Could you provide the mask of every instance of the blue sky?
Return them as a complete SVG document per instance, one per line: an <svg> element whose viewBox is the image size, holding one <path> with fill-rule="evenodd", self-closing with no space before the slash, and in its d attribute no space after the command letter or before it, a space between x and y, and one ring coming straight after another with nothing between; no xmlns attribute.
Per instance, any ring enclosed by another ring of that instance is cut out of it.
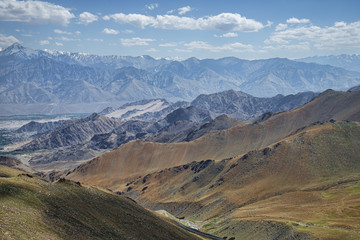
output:
<svg viewBox="0 0 360 240"><path fill-rule="evenodd" d="M154 1L104 0L100 1L76 0L28 1L0 0L0 48L4 48L15 42L19 42L24 46L36 49L45 49L106 55L119 55L130 56L149 55L156 58L166 57L183 59L191 57L204 58L218 58L230 56L246 59L256 59L276 57L297 58L318 55L358 54L360 50L360 1L356 0L273 0L201 1L171 0Z"/></svg>

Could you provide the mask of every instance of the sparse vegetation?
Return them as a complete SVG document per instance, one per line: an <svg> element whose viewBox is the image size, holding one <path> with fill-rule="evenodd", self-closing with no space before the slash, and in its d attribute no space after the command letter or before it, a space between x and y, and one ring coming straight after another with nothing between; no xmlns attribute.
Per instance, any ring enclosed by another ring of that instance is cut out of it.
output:
<svg viewBox="0 0 360 240"><path fill-rule="evenodd" d="M164 221L127 198L116 195L109 191L92 187L84 187L75 182L67 180L54 183L50 183L31 175L24 174L20 172L0 165L0 239L7 239L122 239L197 239L192 235L181 229L174 224Z"/></svg>

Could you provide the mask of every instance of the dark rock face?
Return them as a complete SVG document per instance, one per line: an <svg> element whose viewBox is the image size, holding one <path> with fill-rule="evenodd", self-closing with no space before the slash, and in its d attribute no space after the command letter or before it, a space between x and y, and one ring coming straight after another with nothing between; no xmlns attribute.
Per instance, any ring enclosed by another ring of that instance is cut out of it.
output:
<svg viewBox="0 0 360 240"><path fill-rule="evenodd" d="M351 92L356 91L360 91L360 85L356 86L355 86L349 89L348 91Z"/></svg>
<svg viewBox="0 0 360 240"><path fill-rule="evenodd" d="M61 147L68 146L72 146L83 143L90 140L95 134L108 132L112 130L116 127L120 125L120 121L118 120L108 118L94 113L90 116L85 118L74 120L67 121L52 131L48 133L42 135L24 146L21 150L29 150L48 149Z"/></svg>
<svg viewBox="0 0 360 240"><path fill-rule="evenodd" d="M319 94L312 92L305 92L287 96L279 95L269 98L258 98L242 92L231 90L228 91L206 95L201 95L191 102L191 105L201 109L209 110L211 112L217 115L222 114L226 114L234 118L241 120L249 120L267 112L279 112L288 110L302 105L308 102Z"/></svg>
<svg viewBox="0 0 360 240"><path fill-rule="evenodd" d="M191 106L187 108L179 108L166 116L165 119L169 124L173 124L174 122L183 120L187 121L196 122L204 122L211 121L213 118L213 114L207 110L206 110L192 106Z"/></svg>
<svg viewBox="0 0 360 240"><path fill-rule="evenodd" d="M37 134L42 133L44 133L56 128L65 122L65 120L59 120L61 121L49 122L41 123L33 121L23 126L16 130L17 133L32 132L36 132Z"/></svg>

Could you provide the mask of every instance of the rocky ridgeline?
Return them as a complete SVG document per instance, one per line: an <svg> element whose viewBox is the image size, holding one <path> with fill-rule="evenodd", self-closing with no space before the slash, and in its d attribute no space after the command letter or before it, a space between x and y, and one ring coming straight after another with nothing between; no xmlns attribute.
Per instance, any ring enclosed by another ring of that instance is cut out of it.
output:
<svg viewBox="0 0 360 240"><path fill-rule="evenodd" d="M359 74L329 65L321 65L313 63L306 63L277 58L273 59L248 61L235 58L209 59L200 60L193 58L182 61L157 60L146 56L136 57L102 56L34 50L15 44L0 52L0 103L5 104L19 104L18 109L25 104L48 104L49 108L55 104L59 112L69 111L65 107L61 108L61 104L97 104L135 101L145 99L164 98L170 101L182 100L189 101L201 94L209 94L233 89L237 91L242 91L257 97L271 97L280 94L287 95L305 91L321 92L329 88L337 90L343 90L359 84L360 80ZM75 106L71 111L81 110ZM16 111L15 106L8 111Z"/></svg>

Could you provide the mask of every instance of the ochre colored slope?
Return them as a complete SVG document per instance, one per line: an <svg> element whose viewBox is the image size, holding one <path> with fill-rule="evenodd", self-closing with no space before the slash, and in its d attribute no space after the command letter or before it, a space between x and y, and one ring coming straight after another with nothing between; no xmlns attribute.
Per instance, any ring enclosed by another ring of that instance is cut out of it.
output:
<svg viewBox="0 0 360 240"><path fill-rule="evenodd" d="M359 239L360 232L360 122L328 122L313 125L265 148L249 152L243 156L221 161L212 161L193 163L164 170L144 176L125 185L123 190L126 194L133 197L143 205L152 209L165 209L177 216L184 216L188 219L205 220L204 228L205 232L211 230L219 236L234 236L241 239L254 239L257 233L263 239L272 239L262 236L259 229L254 228L261 220L265 226L267 221L289 224L301 231L309 232L322 239ZM209 228L211 221L215 221L214 228Z"/></svg>
<svg viewBox="0 0 360 240"><path fill-rule="evenodd" d="M85 164L77 168L68 178L90 184L110 187L114 189L118 187L128 178L195 161L210 159L219 160L240 155L252 150L261 148L280 140L298 129L317 121L325 121L330 119L345 120L360 120L360 91L354 92L339 92L328 90L320 95L312 101L298 108L291 111L280 113L259 124L251 124L244 126L237 126L227 130L214 132L206 135L201 138L191 142L185 143L156 143L137 141L128 143Z"/></svg>

